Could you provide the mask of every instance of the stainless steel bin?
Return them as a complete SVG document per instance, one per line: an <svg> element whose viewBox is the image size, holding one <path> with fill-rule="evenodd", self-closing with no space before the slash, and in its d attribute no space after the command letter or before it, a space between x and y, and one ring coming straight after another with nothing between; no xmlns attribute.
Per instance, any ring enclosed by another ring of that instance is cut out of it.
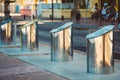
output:
<svg viewBox="0 0 120 80"><path fill-rule="evenodd" d="M9 45L13 44L13 37L14 33L13 35L14 29L12 25L12 19L7 19L9 20L5 20L0 23L0 45Z"/></svg>
<svg viewBox="0 0 120 80"><path fill-rule="evenodd" d="M51 33L51 61L72 61L73 59L73 41L72 34L73 36L72 31L72 26L73 22L67 22L69 23L65 23L64 25L59 27L59 28L54 29L50 31Z"/></svg>
<svg viewBox="0 0 120 80"><path fill-rule="evenodd" d="M114 66L113 51L113 30L114 26L112 25L107 25L109 26L105 26L86 36L87 40L87 71L88 73L103 74L108 74L114 72Z"/></svg>
<svg viewBox="0 0 120 80"><path fill-rule="evenodd" d="M37 32L38 28L37 30L38 26L37 28L38 23L37 25L38 20L34 20L26 24L25 25L20 27L21 41L21 50L24 51L29 51L38 50L38 44L39 46L38 41L38 30Z"/></svg>

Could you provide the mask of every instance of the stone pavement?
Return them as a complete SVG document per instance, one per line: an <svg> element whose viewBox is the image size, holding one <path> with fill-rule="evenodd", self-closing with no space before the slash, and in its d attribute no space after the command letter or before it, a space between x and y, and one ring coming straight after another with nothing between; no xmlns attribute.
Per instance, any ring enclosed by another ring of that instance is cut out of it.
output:
<svg viewBox="0 0 120 80"><path fill-rule="evenodd" d="M0 80L70 80L68 79L73 80L119 80L120 68L120 61L115 59L115 72L111 74L91 74L86 73L86 57L85 52L77 51L75 49L74 54L74 60L71 62L51 62L50 59L50 45L40 44L40 48L38 52L37 51L33 52L21 52L19 47L14 47L0 48ZM19 18L20 22L23 22L20 24L27 23L20 17L16 17L14 18ZM45 22L51 22L51 20L42 20L43 24ZM88 20L89 24L96 25L98 25L98 23L96 23L92 24L91 21ZM119 31L116 26L115 29L116 30L119 32ZM57 20L53 20L56 21L61 22L63 21ZM65 20L64 22L71 21L69 20ZM83 21L80 23L84 23L84 19ZM26 19L26 21L30 21L28 20ZM105 23L108 24L110 23ZM80 24L75 24L78 25Z"/></svg>
<svg viewBox="0 0 120 80"><path fill-rule="evenodd" d="M69 80L66 78L62 78L64 77L58 76L58 75L47 71L37 66L32 65L18 59L8 56L1 52L0 53L0 80Z"/></svg>
<svg viewBox="0 0 120 80"><path fill-rule="evenodd" d="M13 48L8 47L0 48L0 52L4 54L0 54L0 80L70 80L68 79L73 80L119 80L120 68L120 61L115 59L114 72L115 73L107 74L95 74L87 73L87 61L86 54L87 53L75 50L74 49L74 54L73 61L69 62L55 62L50 60L51 58L51 49L49 44L44 43L40 43L39 46L39 50L37 51L25 51L25 52L20 50L20 47L11 47Z"/></svg>

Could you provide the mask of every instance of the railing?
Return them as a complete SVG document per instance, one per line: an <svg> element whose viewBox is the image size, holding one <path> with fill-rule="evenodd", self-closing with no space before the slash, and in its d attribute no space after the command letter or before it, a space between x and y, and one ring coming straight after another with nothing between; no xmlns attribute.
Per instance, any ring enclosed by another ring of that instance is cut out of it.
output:
<svg viewBox="0 0 120 80"><path fill-rule="evenodd" d="M39 45L38 41L39 43L38 38L38 31L37 27L38 29L37 25L38 27L37 21L38 23L38 20L34 20L28 23L23 26L19 27L20 28L21 40L21 50L24 51L29 51L38 50L38 46Z"/></svg>
<svg viewBox="0 0 120 80"><path fill-rule="evenodd" d="M50 31L51 33L51 61L72 61L73 59L73 41L72 34L73 36L72 31L72 26L73 22L69 22L60 27L52 30Z"/></svg>
<svg viewBox="0 0 120 80"><path fill-rule="evenodd" d="M97 31L90 33L92 34L89 34L86 36L87 40L87 72L90 73L100 73L104 74L104 73L106 74L114 72L114 66L113 51L113 30L114 26L112 25L108 25L96 30Z"/></svg>

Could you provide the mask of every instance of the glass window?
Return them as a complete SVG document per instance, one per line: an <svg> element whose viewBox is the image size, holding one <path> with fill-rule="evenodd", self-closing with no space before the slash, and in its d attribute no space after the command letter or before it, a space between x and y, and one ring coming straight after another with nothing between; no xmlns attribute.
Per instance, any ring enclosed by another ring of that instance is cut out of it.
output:
<svg viewBox="0 0 120 80"><path fill-rule="evenodd" d="M75 5L79 5L81 9L89 8L90 5L89 0L62 0L62 3L74 3ZM86 1L87 1L87 2L86 3Z"/></svg>
<svg viewBox="0 0 120 80"><path fill-rule="evenodd" d="M62 0L62 3L73 3L73 0Z"/></svg>

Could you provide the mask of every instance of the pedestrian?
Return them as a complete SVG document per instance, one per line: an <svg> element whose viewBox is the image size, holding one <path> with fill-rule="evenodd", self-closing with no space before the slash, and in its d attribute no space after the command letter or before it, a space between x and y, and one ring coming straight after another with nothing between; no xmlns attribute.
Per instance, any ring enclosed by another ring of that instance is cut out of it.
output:
<svg viewBox="0 0 120 80"><path fill-rule="evenodd" d="M101 13L102 15L103 20L106 20L106 13L107 9L106 6L103 6Z"/></svg>
<svg viewBox="0 0 120 80"><path fill-rule="evenodd" d="M116 14L116 10L114 4L112 2L111 5L109 9L110 13L110 19L111 23L113 23L115 19Z"/></svg>
<svg viewBox="0 0 120 80"><path fill-rule="evenodd" d="M95 19L96 21L99 17L99 13L98 4L96 2L92 10L91 20Z"/></svg>
<svg viewBox="0 0 120 80"><path fill-rule="evenodd" d="M79 4L77 7L76 5L76 10L75 15L76 13L76 23L80 23L81 13L80 14L80 9Z"/></svg>

